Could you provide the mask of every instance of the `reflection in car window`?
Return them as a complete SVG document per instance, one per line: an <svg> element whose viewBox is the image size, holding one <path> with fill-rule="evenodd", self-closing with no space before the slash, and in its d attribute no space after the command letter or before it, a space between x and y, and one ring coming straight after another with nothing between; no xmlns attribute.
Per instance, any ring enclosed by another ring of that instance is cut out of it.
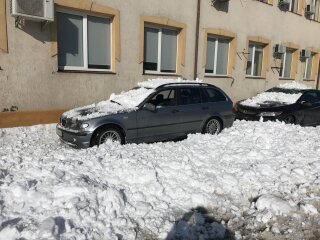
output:
<svg viewBox="0 0 320 240"><path fill-rule="evenodd" d="M314 92L309 92L305 94L304 95L301 100L302 101L304 101L310 103L319 103L320 101L320 93Z"/></svg>
<svg viewBox="0 0 320 240"><path fill-rule="evenodd" d="M148 103L150 103L154 105L159 107L170 106L174 106L176 105L175 94L176 96L176 91L173 89L168 89L166 90L160 91L160 92L155 95L155 96L150 99Z"/></svg>
<svg viewBox="0 0 320 240"><path fill-rule="evenodd" d="M205 102L216 102L225 101L227 100L225 96L221 92L216 89L212 88L207 88L205 89L206 97Z"/></svg>
<svg viewBox="0 0 320 240"><path fill-rule="evenodd" d="M199 89L197 88L182 88L184 89L179 89L179 93L178 104L180 105L197 104L202 102L201 99L201 93Z"/></svg>

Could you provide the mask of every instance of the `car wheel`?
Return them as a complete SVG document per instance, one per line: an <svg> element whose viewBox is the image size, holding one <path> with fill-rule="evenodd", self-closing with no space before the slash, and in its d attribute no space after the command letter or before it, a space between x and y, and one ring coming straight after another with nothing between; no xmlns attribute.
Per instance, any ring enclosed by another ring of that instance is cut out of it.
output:
<svg viewBox="0 0 320 240"><path fill-rule="evenodd" d="M220 121L219 120L215 118L212 118L208 120L204 128L204 133L215 135L220 133L222 129L222 125Z"/></svg>
<svg viewBox="0 0 320 240"><path fill-rule="evenodd" d="M295 124L295 120L294 116L290 115L288 116L287 116L283 119L283 123L284 122L287 124Z"/></svg>
<svg viewBox="0 0 320 240"><path fill-rule="evenodd" d="M92 145L98 145L102 144L109 140L120 143L120 144L124 144L124 136L122 132L119 128L113 127L107 127L97 131L97 132L93 137Z"/></svg>

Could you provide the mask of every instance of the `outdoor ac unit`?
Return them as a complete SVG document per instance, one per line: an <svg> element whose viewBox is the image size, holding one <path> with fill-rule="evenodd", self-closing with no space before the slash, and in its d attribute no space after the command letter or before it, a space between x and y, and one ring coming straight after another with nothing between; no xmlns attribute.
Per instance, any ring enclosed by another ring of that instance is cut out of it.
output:
<svg viewBox="0 0 320 240"><path fill-rule="evenodd" d="M306 58L310 58L311 56L311 52L309 50L303 49L302 49L300 53L300 57L304 59Z"/></svg>
<svg viewBox="0 0 320 240"><path fill-rule="evenodd" d="M284 54L286 51L286 47L280 44L275 44L274 49L274 53L277 54Z"/></svg>
<svg viewBox="0 0 320 240"><path fill-rule="evenodd" d="M315 13L314 6L310 5L312 4L307 4L305 8L305 14L309 16L314 14Z"/></svg>
<svg viewBox="0 0 320 240"><path fill-rule="evenodd" d="M11 0L11 15L15 17L20 17L36 21L54 21L54 0Z"/></svg>
<svg viewBox="0 0 320 240"><path fill-rule="evenodd" d="M278 5L280 7L289 7L290 3L290 0L279 0Z"/></svg>

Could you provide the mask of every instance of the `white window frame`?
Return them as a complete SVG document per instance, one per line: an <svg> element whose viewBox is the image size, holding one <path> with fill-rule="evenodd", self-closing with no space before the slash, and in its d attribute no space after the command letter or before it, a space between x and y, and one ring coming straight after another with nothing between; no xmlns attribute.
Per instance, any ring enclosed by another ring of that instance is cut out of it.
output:
<svg viewBox="0 0 320 240"><path fill-rule="evenodd" d="M294 9L291 8L294 7L293 2L293 0L290 0L289 9L289 11L294 13L297 12L293 10L296 10ZM297 1L297 9L296 9L298 11L299 4L298 0L294 0L296 1Z"/></svg>
<svg viewBox="0 0 320 240"><path fill-rule="evenodd" d="M252 61L251 72L249 75L246 74L247 77L258 77L256 78L262 77L262 71L264 59L264 46L259 44L254 44L256 43L250 44L249 42L249 46L248 50L250 47L250 45L253 45L252 57ZM262 47L262 57L261 72L260 70L261 74L259 75L254 75L254 63L255 57L256 47L257 45ZM247 66L246 67L247 69Z"/></svg>
<svg viewBox="0 0 320 240"><path fill-rule="evenodd" d="M212 36L207 36L207 43L209 38L214 39L215 39L215 51L214 62L214 66L213 73L205 73L205 76L220 76L225 77L223 76L228 76L228 70L230 54L230 46L231 40L229 38L225 38L222 36L216 36L218 37ZM217 60L218 54L218 45L219 39L225 39L229 41L228 47L228 51L227 56L228 56L227 65L227 73L225 74L217 74L217 64L218 58ZM207 51L207 49L205 50ZM207 52L205 53L207 54Z"/></svg>
<svg viewBox="0 0 320 240"><path fill-rule="evenodd" d="M310 71L310 77L311 77L313 65L312 66L313 62L313 58L314 56L311 52L311 57L306 59L305 61L305 65L304 78L302 79L307 80L312 80L309 78L307 78L307 74L308 64L310 64L311 64ZM311 59L311 63L310 63L310 59Z"/></svg>
<svg viewBox="0 0 320 240"><path fill-rule="evenodd" d="M289 77L285 77L284 75L286 67L286 58L288 50L290 51L291 50L292 52L292 56L294 52L294 49L289 49L287 48L283 56L283 60L282 65L283 65L282 72L281 76L278 77L281 79L290 79L291 77L292 64L293 60L293 56L292 57L290 65L290 74L289 74L290 76Z"/></svg>
<svg viewBox="0 0 320 240"><path fill-rule="evenodd" d="M158 31L158 57L157 61L158 61L157 65L157 69L156 71L150 70L144 70L144 73L147 74L169 75L176 75L177 73L178 55L179 47L178 49L179 37L179 32L177 29L168 27L160 27L150 24L146 24L145 23L144 28L148 28L157 29ZM167 72L161 72L161 59L162 41L162 30L164 29L173 30L177 32L177 44L176 61L175 73ZM144 30L145 32L145 29ZM143 40L144 42L144 39Z"/></svg>
<svg viewBox="0 0 320 240"><path fill-rule="evenodd" d="M113 23L111 18L109 17L102 16L97 14L89 14L82 12L70 10L60 9L60 8L55 11L57 12L74 15L82 16L83 18L83 61L84 65L83 67L75 66L58 66L59 70L74 71L98 72L112 72L112 48L113 44L112 39L112 32ZM88 16L90 16L108 19L110 20L110 68L108 69L99 69L89 68L88 65ZM57 34L59 34L58 31Z"/></svg>

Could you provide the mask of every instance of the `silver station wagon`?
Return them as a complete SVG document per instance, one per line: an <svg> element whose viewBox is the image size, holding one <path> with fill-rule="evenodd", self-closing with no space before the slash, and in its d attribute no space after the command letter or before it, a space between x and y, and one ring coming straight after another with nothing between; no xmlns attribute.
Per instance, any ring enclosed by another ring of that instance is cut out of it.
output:
<svg viewBox="0 0 320 240"><path fill-rule="evenodd" d="M179 139L191 133L200 133L217 134L224 128L232 126L235 117L232 110L233 104L230 98L220 89L212 85L196 81L182 81L184 80L167 81L157 79L139 83L137 87L129 91L116 95L112 94L109 100L88 106L73 109L61 115L60 121L56 127L56 131L61 140L71 146L79 148L85 148L101 144L108 140L116 141L122 144L127 143L153 142Z"/></svg>

